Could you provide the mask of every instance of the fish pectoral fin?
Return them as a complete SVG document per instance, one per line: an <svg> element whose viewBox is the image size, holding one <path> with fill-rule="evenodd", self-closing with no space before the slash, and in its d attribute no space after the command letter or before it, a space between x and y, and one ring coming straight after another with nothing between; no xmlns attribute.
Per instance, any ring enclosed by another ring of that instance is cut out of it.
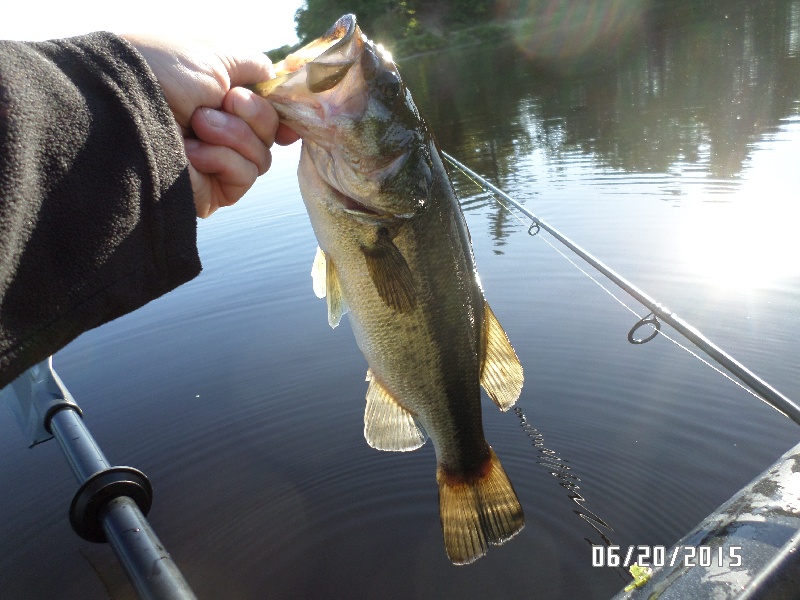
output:
<svg viewBox="0 0 800 600"><path fill-rule="evenodd" d="M379 234L377 241L373 246L361 248L365 258L368 271L379 295L389 307L400 313L406 313L412 311L416 306L416 295L413 274L402 254L392 241L387 234Z"/></svg>
<svg viewBox="0 0 800 600"><path fill-rule="evenodd" d="M409 451L414 450L424 445L427 439L427 435L424 429L411 412L401 406L372 374L371 370L367 371L367 379L370 383L366 397L366 407L364 419L364 436L369 445L375 449L387 451Z"/></svg>
<svg viewBox="0 0 800 600"><path fill-rule="evenodd" d="M325 298L326 294L326 258L324 253L318 245L311 272L313 289L315 294L318 298Z"/></svg>
<svg viewBox="0 0 800 600"><path fill-rule="evenodd" d="M489 396L502 411L506 411L515 403L521 392L524 377L521 364L502 327L489 306L488 302L484 301L484 321L483 352L481 370L480 383Z"/></svg>
<svg viewBox="0 0 800 600"><path fill-rule="evenodd" d="M334 262L320 250L318 257L321 255L325 264L317 268L324 271L324 283L325 293L322 295L327 298L328 317L328 321L331 328L336 328L339 324L343 315L347 313L349 309L342 288ZM315 292L319 296L319 292L315 281ZM317 261L315 258L315 269Z"/></svg>
<svg viewBox="0 0 800 600"><path fill-rule="evenodd" d="M524 514L516 494L495 453L489 448L490 455L483 475L479 478L471 477L460 478L457 474L448 473L441 465L437 468L437 479L439 490L440 514L446 551L453 564L470 564L486 554L489 544L501 545L524 528Z"/></svg>

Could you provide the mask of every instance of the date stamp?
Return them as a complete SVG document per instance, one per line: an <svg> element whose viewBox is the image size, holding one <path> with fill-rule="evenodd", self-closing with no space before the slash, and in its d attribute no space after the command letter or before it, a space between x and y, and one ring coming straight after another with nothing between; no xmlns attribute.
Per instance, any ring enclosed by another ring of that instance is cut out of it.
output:
<svg viewBox="0 0 800 600"><path fill-rule="evenodd" d="M628 568L634 565L645 567L683 566L688 567L698 566L703 567L737 567L742 565L741 546L716 547L706 546L677 546L668 551L664 546L630 545L625 548L616 545L604 546L592 545L592 567L619 567Z"/></svg>

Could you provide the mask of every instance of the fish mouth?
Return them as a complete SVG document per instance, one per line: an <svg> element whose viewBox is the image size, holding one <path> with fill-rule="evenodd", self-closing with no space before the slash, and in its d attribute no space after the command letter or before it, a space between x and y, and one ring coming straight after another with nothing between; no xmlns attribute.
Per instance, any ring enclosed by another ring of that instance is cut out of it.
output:
<svg viewBox="0 0 800 600"><path fill-rule="evenodd" d="M276 78L251 86L251 89L263 97L267 97L288 80L306 67L308 90L315 94L335 87L344 77L360 55L363 45L357 24L355 15L348 14L341 17L324 35L289 55L274 66Z"/></svg>

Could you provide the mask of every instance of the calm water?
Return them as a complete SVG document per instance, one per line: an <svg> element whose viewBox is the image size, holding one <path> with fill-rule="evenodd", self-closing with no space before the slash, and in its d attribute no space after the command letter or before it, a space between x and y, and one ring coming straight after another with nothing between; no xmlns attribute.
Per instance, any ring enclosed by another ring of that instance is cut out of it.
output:
<svg viewBox="0 0 800 600"><path fill-rule="evenodd" d="M456 176L487 297L522 359L527 379L517 410L502 414L485 401L485 431L514 484L526 512L527 526L519 536L470 567L454 567L446 560L439 526L433 447L401 455L369 449L362 436L366 364L347 325L330 330L323 302L313 296L309 274L316 244L296 186L297 146L276 150L273 168L242 202L199 225L202 276L135 313L84 335L56 356L56 368L84 409L86 422L113 463L132 465L148 473L157 491L150 520L200 598L605 598L628 582L625 572L591 568L590 544L671 544L800 439L798 427L664 338L633 347L625 337L637 318L580 271L462 176ZM581 18L578 30L558 29L557 45L546 31L519 30L516 46L471 48L404 61L400 67L442 148L483 174L691 323L785 394L800 401L800 245L796 231L800 209L800 0L786 2L695 4L668 13L622 14L618 1ZM134 598L110 548L81 541L71 532L66 515L76 485L54 441L29 450L6 409L0 410L0 598ZM598 50L579 56L569 54L580 42ZM642 316L645 312L620 292L611 290Z"/></svg>

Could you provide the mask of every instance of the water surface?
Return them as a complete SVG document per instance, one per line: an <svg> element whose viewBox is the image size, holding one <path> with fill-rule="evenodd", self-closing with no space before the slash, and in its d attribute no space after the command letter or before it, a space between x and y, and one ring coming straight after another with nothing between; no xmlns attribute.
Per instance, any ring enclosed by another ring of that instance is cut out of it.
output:
<svg viewBox="0 0 800 600"><path fill-rule="evenodd" d="M663 337L635 347L626 338L637 318L520 221L462 176L455 174L486 295L522 360L527 380L516 410L502 414L485 398L485 432L519 493L528 524L519 536L470 567L453 567L444 553L438 516L433 447L399 455L371 450L362 437L366 366L347 323L331 331L323 302L313 296L309 274L316 244L299 195L295 173L300 146L276 150L273 168L240 203L199 224L203 275L133 314L90 332L56 355L55 367L85 411L85 421L112 462L139 467L151 477L156 493L150 520L200 598L605 598L629 581L624 571L591 568L591 543L670 545L800 439L796 425ZM796 231L800 208L800 1L687 5L681 11L642 12L628 28L602 40L602 51L580 56L544 50L525 29L510 46L484 45L402 61L402 73L443 149L485 176L695 326L789 397L800 400L800 245ZM28 450L8 411L0 411L0 598L132 598L134 593L108 547L80 541L69 528L66 513L76 485L54 441ZM601 281L640 316L647 311Z"/></svg>

